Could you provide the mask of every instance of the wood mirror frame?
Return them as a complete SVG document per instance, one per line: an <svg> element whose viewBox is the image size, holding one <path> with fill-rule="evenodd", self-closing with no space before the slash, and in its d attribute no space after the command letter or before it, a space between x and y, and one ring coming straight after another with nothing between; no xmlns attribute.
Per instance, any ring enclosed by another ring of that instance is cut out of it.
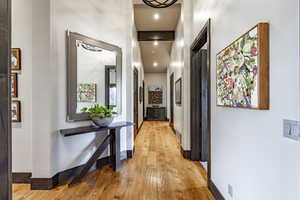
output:
<svg viewBox="0 0 300 200"><path fill-rule="evenodd" d="M66 35L67 41L67 121L85 121L90 120L88 114L84 113L78 113L77 110L77 69L77 54L76 41L79 40L87 44L101 48L105 50L111 51L116 53L116 71L117 75L116 76L117 92L116 96L117 102L117 107L116 111L120 116L121 112L121 100L122 94L121 90L122 84L122 50L120 47L101 41L94 39L78 33L72 32L67 31Z"/></svg>

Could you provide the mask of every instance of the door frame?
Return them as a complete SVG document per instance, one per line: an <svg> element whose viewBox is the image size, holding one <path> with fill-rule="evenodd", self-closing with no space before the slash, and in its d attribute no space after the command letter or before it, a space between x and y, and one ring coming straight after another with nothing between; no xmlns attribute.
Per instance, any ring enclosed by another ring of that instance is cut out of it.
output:
<svg viewBox="0 0 300 200"><path fill-rule="evenodd" d="M212 166L211 159L211 125L212 127L211 120L211 19L208 19L208 20L194 41L191 46L190 51L191 52L190 59L191 67L192 65L192 58L196 51L197 52L206 42L207 44L207 67L208 65L207 73L209 74L208 79L208 106L209 110L208 115L208 124L207 128L208 132L209 150L208 155L209 153L208 160L208 170L207 174L209 182L211 182L211 164ZM192 107L191 110L193 109ZM192 116L192 111L191 114ZM192 124L192 119L191 122ZM191 136L192 138L192 133Z"/></svg>
<svg viewBox="0 0 300 200"><path fill-rule="evenodd" d="M142 111L143 116L142 118L144 122L145 118L145 82L143 79L143 83L142 92L143 93L142 96L143 109L143 113Z"/></svg>
<svg viewBox="0 0 300 200"><path fill-rule="evenodd" d="M133 88L134 92L133 99L133 120L135 124L134 125L134 139L137 136L139 128L138 120L139 106L139 72L137 68L135 67L134 66L133 73ZM137 83L137 88L135 88L135 84Z"/></svg>
<svg viewBox="0 0 300 200"><path fill-rule="evenodd" d="M11 140L11 97L10 74L10 64L11 60L10 56L11 48L11 0L0 0L0 13L1 17L0 24L0 63L0 97L1 95L0 104L0 124L1 122L0 131L0 161L1 165L0 170L0 199L12 200L12 171L11 149L12 145Z"/></svg>
<svg viewBox="0 0 300 200"><path fill-rule="evenodd" d="M170 122L170 126L174 131L174 86L175 82L174 77L174 73L171 73L170 78L170 120L169 118Z"/></svg>

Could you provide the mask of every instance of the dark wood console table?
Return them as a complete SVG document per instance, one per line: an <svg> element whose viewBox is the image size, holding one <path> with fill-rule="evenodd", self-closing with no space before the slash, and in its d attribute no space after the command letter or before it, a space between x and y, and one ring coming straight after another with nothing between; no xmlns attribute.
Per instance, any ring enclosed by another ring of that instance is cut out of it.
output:
<svg viewBox="0 0 300 200"><path fill-rule="evenodd" d="M164 107L147 107L147 120L152 121L165 121L166 119L166 108Z"/></svg>
<svg viewBox="0 0 300 200"><path fill-rule="evenodd" d="M81 170L78 175L75 176L69 185L69 187L71 187L80 183L83 177L87 174L91 167L95 164L98 159L108 146L109 144L110 146L110 150L111 162L112 166L115 171L119 171L121 167L120 152L120 132L121 128L131 126L135 125L134 124L130 122L115 122L117 123L113 123L107 127L100 127L90 126L67 129L63 129L59 131L64 137L68 137L78 135L90 133L94 132L98 132L109 133L105 138L104 140L84 166Z"/></svg>

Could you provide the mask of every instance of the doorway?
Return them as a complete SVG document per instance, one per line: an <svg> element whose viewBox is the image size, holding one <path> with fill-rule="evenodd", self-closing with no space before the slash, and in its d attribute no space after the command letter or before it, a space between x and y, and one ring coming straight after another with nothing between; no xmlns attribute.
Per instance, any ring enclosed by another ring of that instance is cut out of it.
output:
<svg viewBox="0 0 300 200"><path fill-rule="evenodd" d="M138 99L139 95L139 87L138 72L137 68L134 68L133 73L134 81L133 79L134 83L134 112L133 111L134 115L134 137L135 139L138 133L138 113L139 97Z"/></svg>
<svg viewBox="0 0 300 200"><path fill-rule="evenodd" d="M11 36L11 0L0 0L1 17L0 26L1 27L0 32L1 37L0 40L0 104L0 164L1 162L0 171L0 199L11 200L12 196L11 162L11 115L10 111L11 103L11 97L10 74L10 68Z"/></svg>
<svg viewBox="0 0 300 200"><path fill-rule="evenodd" d="M142 118L144 122L145 118L145 82L143 81L142 93L142 97L143 109L143 113L142 111L143 117Z"/></svg>
<svg viewBox="0 0 300 200"><path fill-rule="evenodd" d="M211 140L210 136L211 132L210 106L210 19L205 25L195 40L191 47L191 102L191 158L192 160L197 161L207 162L208 177L210 180L211 170L210 147Z"/></svg>
<svg viewBox="0 0 300 200"><path fill-rule="evenodd" d="M174 73L172 73L170 77L170 120L169 118L170 122L170 126L174 131ZM175 134L175 131L174 132Z"/></svg>

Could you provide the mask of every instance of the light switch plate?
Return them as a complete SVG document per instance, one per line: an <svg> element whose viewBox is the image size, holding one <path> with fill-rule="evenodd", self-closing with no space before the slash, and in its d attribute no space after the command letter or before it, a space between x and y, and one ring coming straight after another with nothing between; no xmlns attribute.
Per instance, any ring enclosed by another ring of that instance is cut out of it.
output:
<svg viewBox="0 0 300 200"><path fill-rule="evenodd" d="M300 141L300 123L299 121L289 120L283 120L283 126L284 136L291 139L295 140Z"/></svg>

